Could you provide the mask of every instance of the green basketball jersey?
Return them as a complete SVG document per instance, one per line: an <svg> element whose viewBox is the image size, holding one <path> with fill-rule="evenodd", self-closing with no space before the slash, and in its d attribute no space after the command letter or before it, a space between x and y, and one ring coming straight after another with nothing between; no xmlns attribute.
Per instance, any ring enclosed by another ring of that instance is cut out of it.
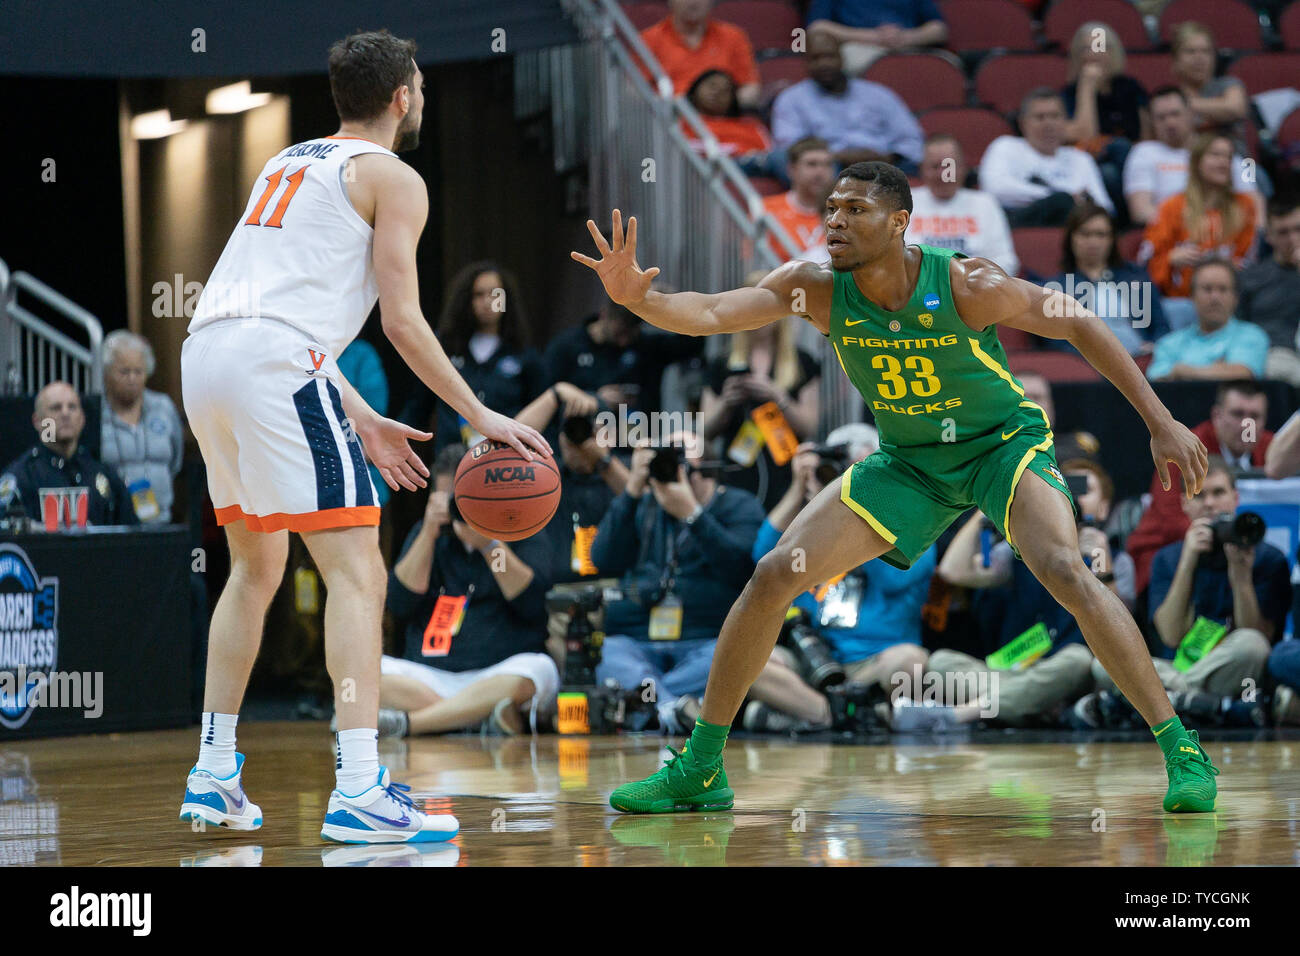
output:
<svg viewBox="0 0 1300 956"><path fill-rule="evenodd" d="M955 251L921 245L921 267L913 295L901 311L890 312L869 301L859 289L851 272L835 272L829 335L843 369L872 412L883 445L904 448L959 442L993 432L1012 419L1024 399L1023 388L1010 372L994 326L977 333L962 322L953 303L948 269Z"/></svg>

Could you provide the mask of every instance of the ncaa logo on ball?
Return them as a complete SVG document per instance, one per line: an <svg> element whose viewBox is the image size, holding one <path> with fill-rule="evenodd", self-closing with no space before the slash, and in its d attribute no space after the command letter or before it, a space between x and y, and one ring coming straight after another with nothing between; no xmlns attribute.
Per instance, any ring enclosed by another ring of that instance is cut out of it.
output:
<svg viewBox="0 0 1300 956"><path fill-rule="evenodd" d="M501 466L494 468L487 468L484 472L484 484L518 481L534 481L536 477L535 467L530 466Z"/></svg>

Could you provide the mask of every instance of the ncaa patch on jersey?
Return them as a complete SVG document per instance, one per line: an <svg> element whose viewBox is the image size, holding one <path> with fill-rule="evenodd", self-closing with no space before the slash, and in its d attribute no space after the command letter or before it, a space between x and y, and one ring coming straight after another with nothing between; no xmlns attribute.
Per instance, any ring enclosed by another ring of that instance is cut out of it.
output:
<svg viewBox="0 0 1300 956"><path fill-rule="evenodd" d="M935 293L927 293L923 300L924 305L928 309L937 309L941 303L941 299L939 295Z"/></svg>

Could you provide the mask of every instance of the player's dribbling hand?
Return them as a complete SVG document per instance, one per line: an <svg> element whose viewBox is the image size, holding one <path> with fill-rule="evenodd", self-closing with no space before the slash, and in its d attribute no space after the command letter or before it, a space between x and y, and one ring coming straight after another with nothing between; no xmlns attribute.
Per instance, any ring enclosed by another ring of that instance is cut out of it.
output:
<svg viewBox="0 0 1300 956"><path fill-rule="evenodd" d="M635 217L630 217L625 236L620 209L612 212L612 245L606 241L594 221L588 219L587 226L602 257L598 260L575 251L570 252L572 259L596 271L610 299L619 305L630 306L641 302L649 291L653 279L661 272L656 266L643 271L636 262L637 223Z"/></svg>
<svg viewBox="0 0 1300 956"><path fill-rule="evenodd" d="M476 430L487 439L506 444L513 448L529 461L534 461L534 453L541 454L547 457L553 457L553 453L547 441L536 429L501 414L487 410L485 416L479 421L471 423Z"/></svg>
<svg viewBox="0 0 1300 956"><path fill-rule="evenodd" d="M1203 442L1181 423L1171 420L1168 425L1153 432L1150 446L1157 473L1164 490L1169 490L1171 486L1169 463L1176 465L1183 477L1184 492L1188 499L1199 493L1208 469L1208 454Z"/></svg>
<svg viewBox="0 0 1300 956"><path fill-rule="evenodd" d="M376 415L371 421L357 422L354 427L367 456L376 467L387 485L394 491L404 489L413 491L427 486L428 468L411 447L408 440L427 441L433 438L432 433L424 432L400 422Z"/></svg>

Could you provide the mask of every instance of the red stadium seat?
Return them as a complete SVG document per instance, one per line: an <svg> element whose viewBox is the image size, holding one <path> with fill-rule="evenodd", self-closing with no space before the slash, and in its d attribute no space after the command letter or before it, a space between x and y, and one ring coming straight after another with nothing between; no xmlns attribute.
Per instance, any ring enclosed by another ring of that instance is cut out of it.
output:
<svg viewBox="0 0 1300 956"><path fill-rule="evenodd" d="M1067 53L1073 37L1079 26L1089 21L1100 21L1111 27L1116 33L1127 52L1149 49L1152 45L1141 15L1133 5L1125 0L1054 0L1047 12L1043 25L1044 37Z"/></svg>
<svg viewBox="0 0 1300 956"><path fill-rule="evenodd" d="M875 61L862 77L867 80L881 84L895 91L914 113L939 106L964 106L966 101L966 79L959 60L953 55L944 51L889 54Z"/></svg>
<svg viewBox="0 0 1300 956"><path fill-rule="evenodd" d="M1098 381L1102 377L1091 365L1079 355L1053 350L1021 351L1008 354L1008 363L1013 374L1018 375L1033 372L1038 373L1052 383Z"/></svg>
<svg viewBox="0 0 1300 956"><path fill-rule="evenodd" d="M1025 7L1011 0L945 0L940 5L942 16L948 27L949 34L947 48L962 52L977 52L998 49L1033 51L1037 48L1031 17Z"/></svg>
<svg viewBox="0 0 1300 956"><path fill-rule="evenodd" d="M1287 50L1300 51L1300 3L1291 2L1277 21L1277 29Z"/></svg>
<svg viewBox="0 0 1300 956"><path fill-rule="evenodd" d="M1139 229L1131 229L1120 234L1117 240L1117 250L1124 261L1130 263L1136 262L1138 252L1143 239L1143 231Z"/></svg>
<svg viewBox="0 0 1300 956"><path fill-rule="evenodd" d="M1021 262L1021 272L1027 276L1037 276L1043 279L1049 278L1060 272L1064 235L1064 229L1060 227L1026 227L1012 230L1013 244Z"/></svg>
<svg viewBox="0 0 1300 956"><path fill-rule="evenodd" d="M1300 169L1300 107L1290 113L1281 124L1276 140L1282 152L1285 161L1289 163L1293 169Z"/></svg>
<svg viewBox="0 0 1300 956"><path fill-rule="evenodd" d="M773 49L789 53L792 49L793 39L792 31L803 26L802 19L794 6L781 0L726 0L714 6L711 17L737 25L746 31L755 50Z"/></svg>
<svg viewBox="0 0 1300 956"><path fill-rule="evenodd" d="M1186 21L1196 21L1209 28L1219 49L1246 51L1258 51L1262 48L1258 18L1254 10L1241 0L1172 0L1160 14L1159 30L1162 41L1170 42L1176 25Z"/></svg>
<svg viewBox="0 0 1300 956"><path fill-rule="evenodd" d="M1008 54L991 57L982 63L975 76L975 97L980 104L988 105L1006 116L1018 112L1023 96L1033 88L1043 86L1059 89L1066 84L1067 62L1060 54Z"/></svg>
<svg viewBox="0 0 1300 956"><path fill-rule="evenodd" d="M784 56L773 57L762 60L758 63L762 87L761 96L764 103L769 103L786 88L807 78L806 65L802 54L792 54Z"/></svg>
<svg viewBox="0 0 1300 956"><path fill-rule="evenodd" d="M644 30L665 18L668 14L668 7L666 2L638 2L623 5L623 11L638 31Z"/></svg>
<svg viewBox="0 0 1300 956"><path fill-rule="evenodd" d="M1145 91L1149 94L1164 86L1177 85L1172 73L1172 56L1167 53L1140 53L1127 56L1125 73L1141 84Z"/></svg>
<svg viewBox="0 0 1300 956"><path fill-rule="evenodd" d="M953 136L961 145L966 163L971 168L977 167L980 159L988 145L998 136L1011 133L1011 128L1004 118L990 109L940 107L925 112L917 119L926 134L945 133Z"/></svg>
<svg viewBox="0 0 1300 956"><path fill-rule="evenodd" d="M1235 61L1227 72L1244 83L1248 92L1252 96L1268 90L1295 86L1300 80L1300 52L1251 53Z"/></svg>
<svg viewBox="0 0 1300 956"><path fill-rule="evenodd" d="M1027 332L1004 325L1000 325L997 329L998 338L1005 351L1009 352L1028 351L1036 349L1038 345L1037 337Z"/></svg>

